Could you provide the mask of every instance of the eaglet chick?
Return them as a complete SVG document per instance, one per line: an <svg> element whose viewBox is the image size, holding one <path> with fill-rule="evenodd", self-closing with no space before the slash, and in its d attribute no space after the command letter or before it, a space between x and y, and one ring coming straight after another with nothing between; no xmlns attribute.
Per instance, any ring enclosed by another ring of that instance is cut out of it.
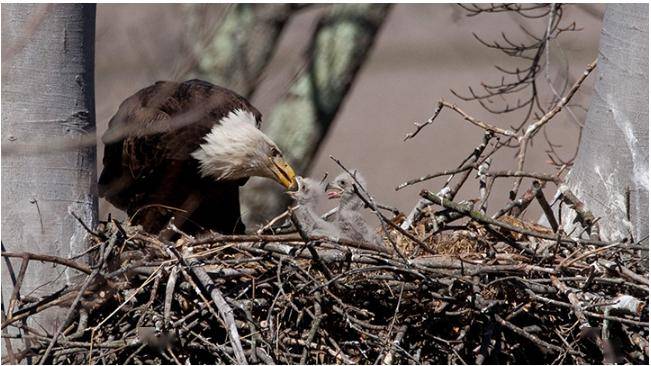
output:
<svg viewBox="0 0 651 366"><path fill-rule="evenodd" d="M326 187L327 194L329 199L339 198L339 204L336 212L332 215L330 219L341 231L344 236L354 241L362 241L380 246L383 246L383 240L369 224L363 218L362 211L364 207L364 203L354 190L355 179L345 172L338 176L330 183ZM357 170L353 170L352 173L365 190L366 183L361 174Z"/></svg>
<svg viewBox="0 0 651 366"><path fill-rule="evenodd" d="M339 238L342 232L332 223L325 220L318 214L316 210L319 200L325 196L325 185L315 180L309 178L297 177L298 190L287 192L293 199L297 206L294 210L294 216L303 231L310 236L326 236L332 238Z"/></svg>

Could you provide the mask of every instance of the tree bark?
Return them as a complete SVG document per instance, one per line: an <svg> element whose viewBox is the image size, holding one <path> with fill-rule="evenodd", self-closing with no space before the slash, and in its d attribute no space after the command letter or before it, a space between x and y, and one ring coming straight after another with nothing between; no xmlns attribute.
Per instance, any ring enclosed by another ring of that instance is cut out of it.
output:
<svg viewBox="0 0 651 366"><path fill-rule="evenodd" d="M26 143L46 144L51 137L63 137L73 140L87 134L95 135L94 80L94 53L95 5L85 4L2 4L2 148ZM86 231L69 212L73 212L91 227L97 223L96 172L96 147L92 146L72 151L31 154L5 154L2 159L2 243L8 251L28 251L66 257L82 252L86 246ZM70 281L75 272L34 262L30 265L20 294L25 294L45 283L49 283L42 290L49 291ZM8 300L13 288L6 271L8 266L3 266L2 295Z"/></svg>
<svg viewBox="0 0 651 366"><path fill-rule="evenodd" d="M649 182L648 161L649 152L648 141L648 51L648 6L644 4L609 4L605 12L601 37L594 95L589 108L575 164L568 176L567 185L599 220L601 237L605 240L615 240L630 238L636 241L644 239L648 234L648 186ZM569 233L574 219L574 211L565 208L563 221Z"/></svg>
<svg viewBox="0 0 651 366"><path fill-rule="evenodd" d="M298 174L305 174L337 113L350 89L361 67L365 61L390 8L388 4L338 4L331 6L330 10L321 18L313 35L308 55L309 61L308 65L292 84L288 93L279 103L263 124L264 132L276 142ZM253 178L243 187L241 197L243 219L248 226L255 226L278 214L287 207L288 200L282 189L272 182Z"/></svg>

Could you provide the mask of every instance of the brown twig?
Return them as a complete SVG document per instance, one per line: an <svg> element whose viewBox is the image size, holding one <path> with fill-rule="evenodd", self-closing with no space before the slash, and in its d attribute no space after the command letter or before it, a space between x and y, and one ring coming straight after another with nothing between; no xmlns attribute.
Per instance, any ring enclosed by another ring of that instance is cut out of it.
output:
<svg viewBox="0 0 651 366"><path fill-rule="evenodd" d="M23 259L40 261L58 264L66 266L80 271L86 274L91 274L92 270L87 266L78 262L64 258L49 255L33 253L19 252L20 253L12 252L4 252L0 254L4 257L23 258Z"/></svg>
<svg viewBox="0 0 651 366"><path fill-rule="evenodd" d="M520 171L524 170L524 166L527 148L531 140L540 130L543 127L565 107L576 93L586 79L594 69L596 66L597 60L595 60L588 65L586 69L569 90L566 95L557 102L554 107L545 113L540 119L528 126L522 135L518 137L519 149L517 159L517 170ZM514 183L513 187L511 190L511 196L515 196L523 179L519 178Z"/></svg>
<svg viewBox="0 0 651 366"><path fill-rule="evenodd" d="M515 232L531 236L549 240L560 240L567 243L575 243L587 245L606 246L614 244L613 242L607 242L565 237L559 239L553 235L549 235L513 226L509 224L493 219L478 212L453 202L437 196L428 191L423 190L420 195L428 199L433 202L442 206L456 211L470 217L475 220L486 224L493 225ZM620 243L620 247L630 247L623 243ZM643 249L641 246L635 249Z"/></svg>

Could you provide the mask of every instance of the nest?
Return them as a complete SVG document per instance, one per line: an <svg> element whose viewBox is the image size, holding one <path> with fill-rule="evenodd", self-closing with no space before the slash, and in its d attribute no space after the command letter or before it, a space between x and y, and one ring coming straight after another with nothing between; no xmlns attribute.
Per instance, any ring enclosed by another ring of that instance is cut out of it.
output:
<svg viewBox="0 0 651 366"><path fill-rule="evenodd" d="M420 248L402 250L407 261L395 253L356 248L313 237L307 243L296 234L237 236L213 235L197 239L185 236L172 243L113 221L97 234L97 244L92 251L93 266L67 260L28 254L3 253L26 260L44 260L75 268L84 274L78 285L31 303L15 298L13 309L1 325L18 331L4 341L30 340L28 348L13 351L14 361L44 359L55 364L101 363L365 363L600 363L606 358L641 364L648 362L648 321L640 318L648 305L648 284L619 261L623 250L617 246L591 248L575 247L572 257L524 255L475 228L436 237L428 244L441 254L427 254ZM58 335L39 334L22 321L53 305L67 308L68 321ZM389 233L398 242L409 242L397 229Z"/></svg>
<svg viewBox="0 0 651 366"><path fill-rule="evenodd" d="M112 364L276 364L351 364L576 363L622 363L649 364L648 322L649 286L640 243L600 241L598 223L568 190L562 200L575 209L584 232L571 238L558 227L544 227L521 220L520 213L542 193L536 180L530 190L490 217L485 211L486 189L481 200L454 202L454 196L469 175L470 169L454 184L447 184L437 195L423 190L421 201L408 216L380 205L360 186L357 193L380 220L384 247L335 238L310 236L299 228L281 234L270 225L254 235L209 234L194 238L169 225L177 236L171 241L111 219L91 232L94 242L83 258L71 259L32 253L2 253L3 257L22 259L21 269L31 261L49 262L80 273L77 283L40 298L20 297L20 287L26 271L18 273L2 326L6 349L3 362L33 362L63 364L107 363ZM49 308L60 308L63 319L53 334L32 327L30 320ZM481 149L476 149L468 164L480 164Z"/></svg>

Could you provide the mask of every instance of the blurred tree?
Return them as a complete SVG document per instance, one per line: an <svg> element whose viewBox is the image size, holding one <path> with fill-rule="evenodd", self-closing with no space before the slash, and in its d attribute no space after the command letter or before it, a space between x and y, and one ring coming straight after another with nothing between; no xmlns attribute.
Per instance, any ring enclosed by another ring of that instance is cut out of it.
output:
<svg viewBox="0 0 651 366"><path fill-rule="evenodd" d="M389 6L385 4L343 4L328 6L318 23L307 53L308 65L292 84L289 91L263 123L263 129L277 143L299 174L306 173L318 148L362 65L389 10ZM185 8L189 26L188 34L193 38L194 65L189 73L193 77L201 78L232 89L245 96L253 94L267 65L271 60L283 30L290 18L306 6L294 4L237 4L231 6L220 14L210 14L205 6L189 6ZM287 198L281 188L260 179L253 178L242 189L241 197L243 216L246 224L254 225L264 222L287 207ZM219 24L215 30L210 26L215 22Z"/></svg>
<svg viewBox="0 0 651 366"><path fill-rule="evenodd" d="M265 120L263 129L279 146L298 174L306 175L318 149L351 87L359 70L365 61L390 8L388 4L333 4L320 19L313 34L307 55L309 61L307 66L295 79L288 92ZM280 188L261 179L253 178L243 187L241 197L243 218L247 225L257 225L282 212L287 206L288 198Z"/></svg>
<svg viewBox="0 0 651 366"><path fill-rule="evenodd" d="M184 7L187 18L188 31L186 33L192 46L195 63L188 73L194 77L227 87L246 97L250 97L254 91L265 68L271 59L280 38L281 33L291 16L299 7L295 4L238 4L230 5L223 11L214 4L206 5L192 4ZM218 23L216 30L213 24Z"/></svg>
<svg viewBox="0 0 651 366"><path fill-rule="evenodd" d="M95 5L69 4L2 4L2 148L23 144L46 144L55 136L75 141L87 134L95 135L94 78L94 51ZM2 160L2 241L4 249L15 252L27 251L68 257L84 251L86 243L86 231L70 213L74 213L91 227L97 223L96 173L96 147L92 146L68 151L23 155L6 153ZM37 270L31 265L22 287L23 295L47 282L46 291L69 280L74 272L44 264ZM10 299L12 285L7 274L7 266L3 266L2 294L4 299Z"/></svg>
<svg viewBox="0 0 651 366"><path fill-rule="evenodd" d="M600 235L607 240L616 240L626 238L641 240L648 236L648 187L649 183L648 108L648 73L649 67L648 8L647 4L609 4L606 8L601 35L595 90L588 112L577 156L572 169L566 180L569 187L600 220ZM572 210L565 210L567 217L562 220L570 226L575 215Z"/></svg>

